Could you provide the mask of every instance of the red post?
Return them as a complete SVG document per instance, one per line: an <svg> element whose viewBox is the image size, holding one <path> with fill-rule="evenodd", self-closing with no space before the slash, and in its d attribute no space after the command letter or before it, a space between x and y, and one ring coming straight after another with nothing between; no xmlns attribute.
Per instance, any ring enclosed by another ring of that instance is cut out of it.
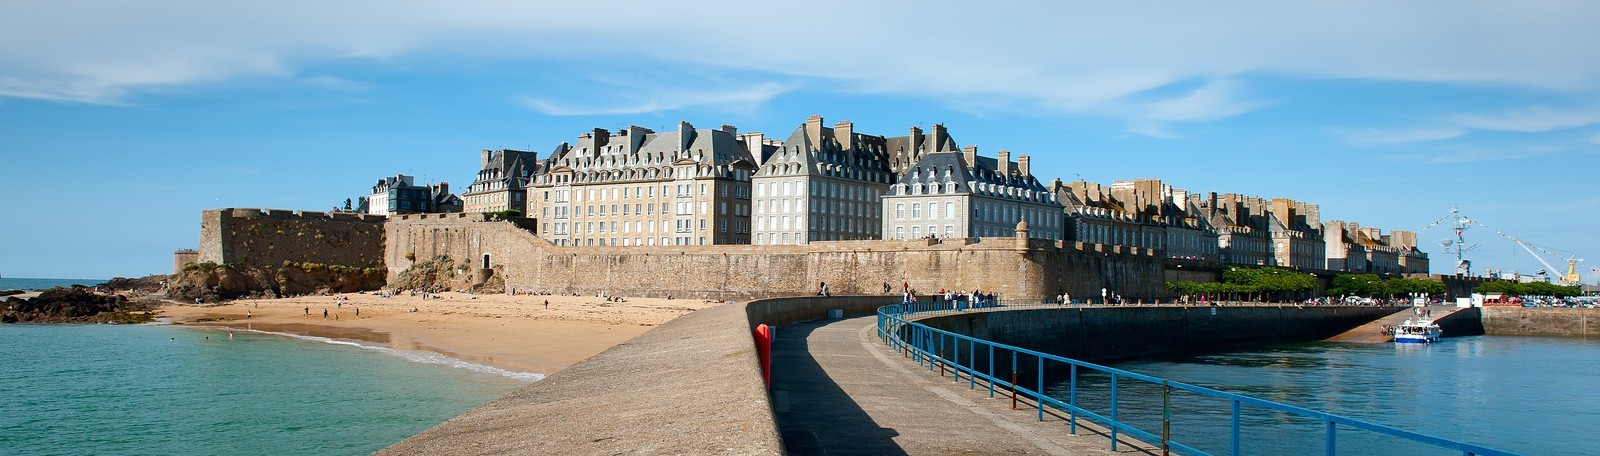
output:
<svg viewBox="0 0 1600 456"><path fill-rule="evenodd" d="M771 348L773 336L773 329L765 324L760 324L755 328L753 337L757 349L760 368L767 388L771 390Z"/></svg>

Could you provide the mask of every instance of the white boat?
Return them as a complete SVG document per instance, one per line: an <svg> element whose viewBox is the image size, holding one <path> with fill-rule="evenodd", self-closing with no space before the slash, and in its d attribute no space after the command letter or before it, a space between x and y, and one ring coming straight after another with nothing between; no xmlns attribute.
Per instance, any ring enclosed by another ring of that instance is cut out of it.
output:
<svg viewBox="0 0 1600 456"><path fill-rule="evenodd" d="M1428 319L1408 320L1395 329L1394 338L1394 343L1431 343L1439 341L1442 331L1439 325Z"/></svg>

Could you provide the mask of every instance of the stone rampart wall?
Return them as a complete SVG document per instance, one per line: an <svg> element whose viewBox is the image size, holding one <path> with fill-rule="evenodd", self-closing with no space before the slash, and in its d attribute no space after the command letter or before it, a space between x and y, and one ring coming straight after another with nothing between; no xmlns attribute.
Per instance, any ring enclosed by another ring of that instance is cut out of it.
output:
<svg viewBox="0 0 1600 456"><path fill-rule="evenodd" d="M196 261L241 265L278 266L286 261L364 267L381 266L383 258L384 241L383 216L265 209L229 209L203 211L200 244Z"/></svg>
<svg viewBox="0 0 1600 456"><path fill-rule="evenodd" d="M558 293L688 297L738 300L764 297L815 294L821 281L828 283L832 295L884 294L883 285L890 284L890 295L898 295L902 282L925 295L943 288L998 293L1011 300L1043 300L1065 291L1076 296L1097 296L1102 287L1129 297L1165 298L1163 262L1150 251L1082 250L1075 245L1035 241L1024 244L1013 238L935 242L927 240L830 242L799 246L726 245L670 247L558 247L511 223L463 216L411 215L393 217L386 225L384 262L388 265L391 281L415 262L446 255L469 270L489 270L510 289Z"/></svg>
<svg viewBox="0 0 1600 456"><path fill-rule="evenodd" d="M1480 307L1482 325L1485 333L1491 335L1560 336L1581 336L1585 337L1600 335L1600 309L1574 308L1532 308L1497 306Z"/></svg>

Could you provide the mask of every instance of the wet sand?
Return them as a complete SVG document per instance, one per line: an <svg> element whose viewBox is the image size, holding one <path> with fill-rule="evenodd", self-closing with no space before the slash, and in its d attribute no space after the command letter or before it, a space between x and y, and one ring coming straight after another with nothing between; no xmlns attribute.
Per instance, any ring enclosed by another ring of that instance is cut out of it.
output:
<svg viewBox="0 0 1600 456"><path fill-rule="evenodd" d="M681 315L720 303L686 299L626 298L628 302L608 302L594 296L486 295L446 292L429 299L405 293L386 298L371 292L275 299L244 299L213 305L171 304L160 307L158 316L175 324L228 327L380 343L396 349L432 351L459 359L515 371L551 374Z"/></svg>

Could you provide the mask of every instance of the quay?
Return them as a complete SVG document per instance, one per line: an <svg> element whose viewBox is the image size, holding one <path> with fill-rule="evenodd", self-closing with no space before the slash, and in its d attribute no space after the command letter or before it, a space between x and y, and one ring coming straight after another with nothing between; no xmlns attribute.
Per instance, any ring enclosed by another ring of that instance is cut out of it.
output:
<svg viewBox="0 0 1600 456"><path fill-rule="evenodd" d="M379 454L1063 454L1161 453L1160 447L1121 431L1113 452L1109 431L1078 415L1074 435L1065 412L1046 407L1043 414L1025 390L1014 404L1002 381L991 397L989 384L966 373L956 375L948 363L916 362L913 354L886 346L878 333L877 308L899 302L895 296L779 298L727 304L691 313L483 406L389 447ZM1237 338L1205 336L1207 331L1227 332L1240 328L1280 328L1254 335L1272 341L1287 326L1320 326L1319 340L1395 313L1397 308L1260 306L1223 309L1149 306L1141 309L1176 328L1187 328L1168 342L1209 346L1247 343ZM1030 310L994 309L941 314L921 320L958 326L981 320L1003 332L1008 316L1037 312L1082 312L1076 308L1042 305ZM772 353L772 385L768 392L751 332L761 323L777 328ZM1140 308L1102 308L1110 318L1148 327L1149 322L1129 320L1125 314ZM1241 321L1206 327L1204 319L1228 315ZM1150 345L1123 345L1142 355ZM1077 349L1105 354L1106 347L1086 346ZM830 309L853 317L828 319ZM1313 323L1330 318L1341 322L1333 325ZM1018 387L1034 386L1024 379Z"/></svg>

